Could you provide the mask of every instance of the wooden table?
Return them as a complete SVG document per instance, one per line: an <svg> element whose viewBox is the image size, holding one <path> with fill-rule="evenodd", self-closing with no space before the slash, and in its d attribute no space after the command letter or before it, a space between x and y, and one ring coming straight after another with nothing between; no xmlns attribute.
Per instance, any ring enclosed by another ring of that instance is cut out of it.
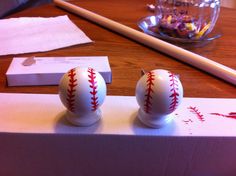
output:
<svg viewBox="0 0 236 176"><path fill-rule="evenodd" d="M14 56L104 56L108 56L112 70L113 78L112 83L108 85L108 95L135 95L135 87L137 82L140 77L140 69L149 70L160 68L169 70L179 75L183 85L185 97L206 97L229 98L236 98L236 88L232 85L184 63L178 61L170 57L133 41L110 31L104 28L75 15L56 7L52 4L42 6L25 10L9 17L20 17L24 16L33 17L50 17L62 15L68 15L70 19L90 37L94 42L93 44L79 45L42 53L35 53L19 55ZM235 33L236 19L236 10L226 8L222 8L215 30L223 33L222 37L214 41L203 47L191 47L189 50L230 67L236 69L236 37ZM71 0L70 2L133 28L139 30L137 26L137 21L146 16L152 14L146 9L146 4L153 2L146 0L119 0L121 1L109 0L92 1L90 0ZM6 78L5 74L14 55L0 56L0 92L38 93L57 93L58 89L57 86L43 86L21 87L7 87Z"/></svg>

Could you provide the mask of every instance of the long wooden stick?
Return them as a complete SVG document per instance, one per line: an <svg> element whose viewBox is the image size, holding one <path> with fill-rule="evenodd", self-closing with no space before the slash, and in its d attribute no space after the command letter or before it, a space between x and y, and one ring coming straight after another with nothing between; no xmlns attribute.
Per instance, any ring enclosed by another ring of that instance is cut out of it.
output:
<svg viewBox="0 0 236 176"><path fill-rule="evenodd" d="M62 0L54 0L54 3L58 6L66 10L76 14L107 28L123 35L134 40L152 48L171 56L181 61L189 64L204 71L216 76L232 84L236 85L236 70L233 69L199 55L176 46L141 32L119 23L107 18L87 10Z"/></svg>

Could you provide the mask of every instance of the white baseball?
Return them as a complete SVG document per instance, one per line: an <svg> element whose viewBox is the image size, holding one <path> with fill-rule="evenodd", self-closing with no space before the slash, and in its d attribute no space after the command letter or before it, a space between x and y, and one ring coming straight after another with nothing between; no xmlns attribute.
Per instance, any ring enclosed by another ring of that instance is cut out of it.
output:
<svg viewBox="0 0 236 176"><path fill-rule="evenodd" d="M173 117L171 113L177 109L181 102L183 97L183 88L181 83L178 77L169 71L160 69L156 69L149 72L142 76L138 82L136 86L136 98L138 103L140 107L138 114L138 118L146 125L154 128L158 128L163 126L172 121Z"/></svg>
<svg viewBox="0 0 236 176"><path fill-rule="evenodd" d="M63 104L68 110L67 119L72 123L79 126L88 126L94 123L99 120L101 116L101 112L99 108L103 103L106 96L106 84L102 76L96 71L92 68L84 68L78 67L68 71L68 72L64 74L60 81L59 86L59 96Z"/></svg>

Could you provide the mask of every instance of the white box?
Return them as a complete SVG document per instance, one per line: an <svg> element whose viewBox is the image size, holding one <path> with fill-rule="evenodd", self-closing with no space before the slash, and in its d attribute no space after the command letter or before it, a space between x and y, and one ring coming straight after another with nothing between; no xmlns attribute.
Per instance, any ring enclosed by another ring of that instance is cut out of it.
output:
<svg viewBox="0 0 236 176"><path fill-rule="evenodd" d="M14 94L0 93L0 110L1 114L0 123L0 175L19 176L92 176L96 175L100 176L235 176L236 170L236 154L235 150L236 142L236 120L234 117L236 99L184 98L181 105L174 113L175 118L172 124L160 129L154 129L148 128L139 122L136 116L138 109L135 97L115 96L107 96L104 103L101 107L102 115L100 122L89 127L77 127L68 123L64 117L65 109L59 99L59 95L33 94ZM190 107L197 107L196 115ZM210 113L219 113L220 115ZM231 115L226 115L230 112Z"/></svg>
<svg viewBox="0 0 236 176"><path fill-rule="evenodd" d="M20 57L13 58L13 59L6 73L7 78L8 86L23 86L46 85L58 85L60 80L64 73L75 67L79 66L84 67L92 67L101 74L104 79L106 83L111 83L112 79L112 75L111 70L107 56L98 56L94 57L89 57L34 57L30 58Z"/></svg>

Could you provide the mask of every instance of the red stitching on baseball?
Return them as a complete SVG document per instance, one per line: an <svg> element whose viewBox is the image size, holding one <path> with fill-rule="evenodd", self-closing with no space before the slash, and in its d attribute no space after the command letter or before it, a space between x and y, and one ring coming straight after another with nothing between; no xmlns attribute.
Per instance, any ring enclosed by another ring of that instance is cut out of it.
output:
<svg viewBox="0 0 236 176"><path fill-rule="evenodd" d="M202 122L206 121L205 120L204 117L199 110L195 107L194 107L191 106L187 108L191 110L189 111L195 114L196 114L197 118Z"/></svg>
<svg viewBox="0 0 236 176"><path fill-rule="evenodd" d="M179 102L178 96L179 98L179 93L177 92L178 90L178 80L177 80L175 75L173 73L169 72L167 73L169 73L170 83L171 81L170 85L171 89L170 92L171 90L171 95L169 96L171 99L170 108L169 106L170 111L174 111L176 109Z"/></svg>
<svg viewBox="0 0 236 176"><path fill-rule="evenodd" d="M75 69L71 69L68 73L69 81L67 91L67 100L66 98L68 105L68 109L73 112L75 107L74 108L75 95L76 94L74 94L76 90L75 88L77 85L77 79L75 79L76 74L76 70Z"/></svg>
<svg viewBox="0 0 236 176"><path fill-rule="evenodd" d="M155 77L154 79L155 75L154 72L151 71L147 73L146 87L146 91L144 103L144 110L146 113L150 113L151 108L152 104L151 99L152 99L152 95L150 95L154 92L153 88L154 84Z"/></svg>
<svg viewBox="0 0 236 176"><path fill-rule="evenodd" d="M99 102L98 104L97 89L97 81L95 80L96 78L96 74L94 70L95 69L89 68L88 67L88 71L89 75L88 74L89 79L90 80L88 80L90 84L89 86L92 90L90 92L91 96L92 94L91 101L92 111L94 111L98 108Z"/></svg>

